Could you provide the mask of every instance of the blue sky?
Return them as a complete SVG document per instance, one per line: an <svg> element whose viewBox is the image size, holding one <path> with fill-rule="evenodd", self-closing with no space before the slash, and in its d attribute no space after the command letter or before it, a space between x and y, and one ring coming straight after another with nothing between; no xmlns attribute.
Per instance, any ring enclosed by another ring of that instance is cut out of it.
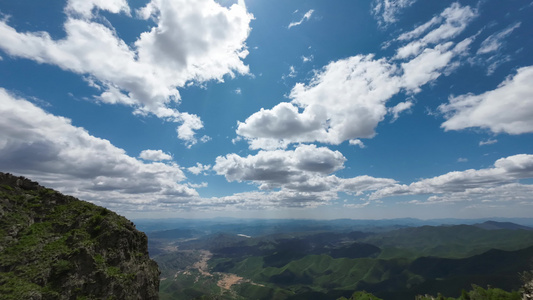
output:
<svg viewBox="0 0 533 300"><path fill-rule="evenodd" d="M529 217L533 211L533 34L533 1L447 1L393 0L352 1L210 0L83 0L47 1L23 0L0 2L0 170L32 178L42 184L114 210L130 218L207 217L312 218L426 218Z"/></svg>

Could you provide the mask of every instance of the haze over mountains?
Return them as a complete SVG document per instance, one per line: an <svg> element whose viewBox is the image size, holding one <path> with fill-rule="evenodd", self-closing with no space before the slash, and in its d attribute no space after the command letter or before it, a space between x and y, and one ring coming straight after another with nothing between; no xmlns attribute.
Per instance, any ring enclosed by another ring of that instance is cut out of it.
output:
<svg viewBox="0 0 533 300"><path fill-rule="evenodd" d="M516 219L520 224L507 221L398 219L394 220L349 220L232 219L228 218L197 220L176 219L158 220L137 220L138 227L147 231L148 239L134 228L132 223L108 210L64 195L21 177L0 173L0 234L0 289L7 299L31 298L54 299L116 297L123 299L170 299L335 299L352 296L364 290L386 300L414 299L418 295L435 295L439 293L456 298L466 293L493 293L504 296L497 299L514 299L525 290L524 285L533 279L533 228L523 224L531 224L532 219ZM476 286L499 288L485 290ZM148 259L148 253L159 265Z"/></svg>
<svg viewBox="0 0 533 300"><path fill-rule="evenodd" d="M472 285L497 287L507 291L518 291L523 284L520 274L531 269L533 261L533 228L511 222L463 220L471 225L453 225L453 220L347 220L316 221L312 220L240 220L236 219L202 220L169 220L157 225L150 220L138 221L140 227L154 229L158 226L163 230L148 231L150 252L162 269L161 299L186 299L190 297L220 297L226 299L335 299L352 295L356 291L367 291L383 299L413 299L418 295L441 293L450 297L460 297L462 290L469 290ZM198 268L197 261L205 261L205 269ZM531 224L532 219L523 219L516 222ZM180 228L164 229L179 224Z"/></svg>

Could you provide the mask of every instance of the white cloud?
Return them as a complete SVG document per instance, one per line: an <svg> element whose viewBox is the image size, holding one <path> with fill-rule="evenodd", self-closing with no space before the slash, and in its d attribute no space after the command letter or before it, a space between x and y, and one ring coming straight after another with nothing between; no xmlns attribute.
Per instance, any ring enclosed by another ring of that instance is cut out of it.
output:
<svg viewBox="0 0 533 300"><path fill-rule="evenodd" d="M301 56L302 60L304 63L313 61L314 57L313 55L308 55L310 56Z"/></svg>
<svg viewBox="0 0 533 300"><path fill-rule="evenodd" d="M441 15L433 17L430 21L428 21L425 23L416 27L416 28L411 31L403 33L395 40L402 41L409 41L419 37L429 29L442 22L442 17L443 19L442 12Z"/></svg>
<svg viewBox="0 0 533 300"><path fill-rule="evenodd" d="M332 151L325 147L318 148L314 145L300 145L293 151L275 150L277 151L261 151L256 155L246 157L242 157L236 154L231 154L217 157L215 166L212 168L220 175L224 175L228 181L250 181L255 182L260 185L261 189L271 189L296 183L309 185L307 184L318 175L326 175L336 171L342 169L345 159L343 155L337 151ZM314 184L321 185L321 182L315 180Z"/></svg>
<svg viewBox="0 0 533 300"><path fill-rule="evenodd" d="M353 140L349 140L349 144L355 146L359 146L360 148L364 148L366 147L362 141L358 139L351 139Z"/></svg>
<svg viewBox="0 0 533 300"><path fill-rule="evenodd" d="M204 174L211 169L211 165L204 165L200 163L197 163L196 166L190 167L186 169L193 174L197 175Z"/></svg>
<svg viewBox="0 0 533 300"><path fill-rule="evenodd" d="M327 191L321 192L302 192L286 190L278 191L261 191L238 193L228 196L216 198L203 199L202 207L211 207L211 209L222 209L228 207L233 209L252 210L263 210L285 208L311 208L320 206L326 204L337 197L336 193Z"/></svg>
<svg viewBox="0 0 533 300"><path fill-rule="evenodd" d="M506 44L505 40L513 31L521 26L520 21L510 26L503 30L493 34L488 37L481 43L480 47L477 51L478 56L470 59L471 63L476 64L483 65L487 65L487 74L488 76L492 75L499 66L507 62L513 60L511 56L507 54L502 54L502 49L505 49Z"/></svg>
<svg viewBox="0 0 533 300"><path fill-rule="evenodd" d="M126 0L68 0L65 10L68 14L78 14L85 18L91 18L93 15L93 9L107 10L108 11L115 14L123 12L129 15L130 13L130 9Z"/></svg>
<svg viewBox="0 0 533 300"><path fill-rule="evenodd" d="M294 67L295 66L290 66L290 72L288 76L289 77L294 78L295 76L296 78L297 72Z"/></svg>
<svg viewBox="0 0 533 300"><path fill-rule="evenodd" d="M325 203L337 198L337 193L342 192L359 196L367 192L394 185L396 180L366 176L360 176L352 178L341 178L330 174L343 168L346 159L340 152L313 145L299 145L295 150L287 151L283 150L267 151L260 151L255 155L244 157L234 154L217 157L214 169L218 175L224 175L228 181L249 182L259 186L262 192L248 193L223 198L244 201L248 201L240 197L244 195L255 197L259 201L281 201L280 206L313 206Z"/></svg>
<svg viewBox="0 0 533 300"><path fill-rule="evenodd" d="M461 157L457 159L457 162L463 163L464 162L468 162L468 159L467 158L463 158Z"/></svg>
<svg viewBox="0 0 533 300"><path fill-rule="evenodd" d="M389 179L375 178L368 176L362 176L349 179L343 179L332 176L328 176L322 186L315 182L310 182L306 185L299 186L303 190L294 189L291 187L284 187L279 190L267 190L241 193L237 193L230 196L207 199L203 199L205 207L210 206L226 207L230 206L237 209L254 209L298 208L304 208L317 207L322 205L326 205L332 201L338 199L338 193L342 192L358 196L362 195L367 192L392 185L396 181Z"/></svg>
<svg viewBox="0 0 533 300"><path fill-rule="evenodd" d="M533 66L530 66L517 69L517 74L508 78L495 89L479 95L468 94L450 98L448 104L443 104L439 106L439 110L444 114L447 120L441 125L446 131L451 130L458 130L475 127L487 128L496 133L520 134L533 132L533 88L531 84L533 81Z"/></svg>
<svg viewBox="0 0 533 300"><path fill-rule="evenodd" d="M186 178L177 164L156 162L147 163L127 155L124 150L113 146L109 141L92 136L85 129L71 125L70 120L47 113L26 100L14 97L4 90L0 89L0 146L0 164L5 171L30 177L43 185L57 189L65 193L109 207L113 207L121 211L129 209L142 209L143 205L157 206L160 202L189 201L199 196L195 190L182 183Z"/></svg>
<svg viewBox="0 0 533 300"><path fill-rule="evenodd" d="M453 48L451 48L453 44L452 42L437 45L434 49L427 48L421 53L410 61L401 64L404 73L402 78L403 82L402 84L406 89L416 93L421 92L421 87L427 83L436 79L444 73L451 72L451 68L457 67L456 64L451 63L453 58L464 53L472 41L471 39L466 39L459 43Z"/></svg>
<svg viewBox="0 0 533 300"><path fill-rule="evenodd" d="M489 145L494 144L498 142L498 140L494 139L486 139L488 140L481 141L479 142L479 146Z"/></svg>
<svg viewBox="0 0 533 300"><path fill-rule="evenodd" d="M305 110L301 115L297 107L289 103L282 102L274 107L271 111L262 109L248 118L244 123L238 123L237 134L252 140L251 147L255 149L263 148L264 149L274 149L279 147L284 148L287 144L282 140L297 141L303 141L314 140L316 135L322 134L322 123L325 119L326 115L321 115L324 111L314 111L310 109Z"/></svg>
<svg viewBox="0 0 533 300"><path fill-rule="evenodd" d="M101 0L83 1L68 1L67 18L64 25L67 37L54 41L47 32L22 33L7 24L5 20L0 21L0 48L9 55L33 60L37 62L55 65L67 71L90 77L91 86L96 86L103 92L97 97L102 102L132 106L137 114L153 114L168 121L183 123L178 130L178 137L187 141L189 145L195 144L194 131L203 128L202 123L197 116L180 112L174 108L181 98L177 88L183 87L189 82L222 81L224 75L248 74L248 67L242 61L248 53L245 42L250 31L250 22L253 17L246 10L245 6L236 4L226 8L211 0L194 1L190 0L171 1L163 0L152 0L140 13L146 20L152 16L157 24L149 31L141 34L134 45L130 46L118 37L114 30L88 18L95 8L108 10L114 13L129 11L126 1L105 1ZM78 14L86 18L77 18Z"/></svg>
<svg viewBox="0 0 533 300"><path fill-rule="evenodd" d="M477 52L477 54L486 54L491 52L495 52L501 49L503 45L503 40L508 36L516 29L522 24L518 22L497 33L493 34L488 37L481 43L480 47Z"/></svg>
<svg viewBox="0 0 533 300"><path fill-rule="evenodd" d="M248 181L261 187L262 191L236 194L226 197L203 199L211 205L221 207L230 206L238 208L307 207L314 207L326 204L338 198L340 192L350 194L368 203L378 201L387 197L413 195L429 195L426 201L417 200L408 203L415 204L432 204L450 202L478 203L499 202L503 205L512 203L519 204L530 203L533 186L520 183L520 180L533 178L533 154L520 154L498 159L492 168L449 172L443 175L414 182L408 185L400 184L393 179L359 176L352 178L341 178L329 174L343 167L344 157L326 148L318 148L313 145L302 148L307 152L297 155L298 148L293 151L260 151L257 155L244 157L233 154L217 158L217 163L213 168L218 174L226 176L228 181ZM329 163L318 165L308 165L312 161L329 161ZM308 163L300 160L304 157L309 157ZM347 203L347 207L360 207L360 206ZM330 158L320 160L320 155Z"/></svg>
<svg viewBox="0 0 533 300"><path fill-rule="evenodd" d="M237 133L250 140L259 139L279 139L288 142L309 142L316 141L334 144L339 144L346 140L364 137L369 138L375 135L374 129L386 114L385 101L400 90L400 78L394 75L397 70L384 59L375 60L372 55L365 56L359 55L331 63L315 76L307 86L301 83L296 84L289 95L293 103L283 103L279 104L271 110L262 110L254 114L238 126ZM299 113L299 108L304 110Z"/></svg>
<svg viewBox="0 0 533 300"><path fill-rule="evenodd" d="M203 123L199 117L195 115L187 113L181 113L180 116L182 123L177 129L178 137L181 139L186 141L188 148L197 143L197 139L195 137L195 130L199 130L199 129L203 128Z"/></svg>
<svg viewBox="0 0 533 300"><path fill-rule="evenodd" d="M481 193L488 194L487 191L499 188L501 192L513 193L513 191L502 188L511 184L517 184L520 179L533 178L533 155L527 154L520 154L499 159L494 163L494 167L490 168L477 170L471 169L463 171L455 171L439 176L414 182L408 185L403 185L399 184L392 186L386 187L375 192L371 195L370 199L378 199L386 197L404 195L429 195L434 194L440 198L455 197L462 194ZM499 195L493 195L495 199Z"/></svg>
<svg viewBox="0 0 533 300"><path fill-rule="evenodd" d="M423 51L426 46L431 45L445 41L455 37L461 33L473 19L477 17L478 13L468 6L464 6L464 7L457 3L453 3L450 7L446 8L438 17L434 17L428 22L417 27L413 30L409 32L401 34L396 40L399 41L408 41L418 37L430 28L440 24L437 28L433 29L420 39L413 41L406 45L399 48L397 51L395 58L399 59L403 59L418 55Z"/></svg>
<svg viewBox="0 0 533 300"><path fill-rule="evenodd" d="M237 134L248 141L251 149L268 149L285 148L292 143L318 142L337 145L345 141L374 137L377 126L390 111L395 119L402 112L413 106L407 102L392 108L387 108L387 101L400 92L418 93L423 85L433 81L443 74L447 75L460 65L458 61L467 53L473 38L467 38L457 43L448 40L457 36L476 15L470 7L463 7L455 3L441 13L434 25L442 24L427 34L419 41L413 41L412 44L419 42L420 48L408 56L415 56L408 60L396 57L375 59L374 55L358 55L331 62L319 71L315 72L309 83L297 83L292 89L289 95L291 103L283 102L270 109L263 109L253 114L244 121L238 123Z"/></svg>
<svg viewBox="0 0 533 300"><path fill-rule="evenodd" d="M401 10L410 6L414 4L417 0L374 0L372 4L372 12L378 21L380 25L387 25L393 23L397 21L396 15L400 13Z"/></svg>
<svg viewBox="0 0 533 300"><path fill-rule="evenodd" d="M390 113L394 114L393 115L393 120L391 121L394 121L398 119L400 114L401 113L410 109L414 104L412 101L407 101L399 103L397 105L389 109Z"/></svg>
<svg viewBox="0 0 533 300"><path fill-rule="evenodd" d="M499 205L503 209L509 209L511 205L516 204L523 206L526 205L531 205L531 194L533 191L533 185L528 185L517 183L504 184L504 185L487 188L474 188L459 192L457 192L441 195L434 195L430 197L425 201L421 201L420 204L458 203L456 202L467 203L473 203L470 207L486 207L490 205Z"/></svg>
<svg viewBox="0 0 533 300"><path fill-rule="evenodd" d="M172 160L172 156L166 153L165 153L161 150L151 150L147 149L140 152L139 158L146 160L157 161Z"/></svg>
<svg viewBox="0 0 533 300"><path fill-rule="evenodd" d="M292 27L301 25L304 21L308 21L311 17L314 11L313 9L309 9L311 10L307 11L301 19L300 21L291 22L288 26L289 30Z"/></svg>

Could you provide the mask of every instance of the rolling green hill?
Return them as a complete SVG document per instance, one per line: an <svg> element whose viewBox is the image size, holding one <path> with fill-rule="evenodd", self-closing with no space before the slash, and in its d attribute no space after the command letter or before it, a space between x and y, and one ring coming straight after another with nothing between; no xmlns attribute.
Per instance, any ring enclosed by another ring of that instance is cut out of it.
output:
<svg viewBox="0 0 533 300"><path fill-rule="evenodd" d="M408 256L412 258L423 256L434 256L448 258L462 258L471 256L485 252L491 249L510 250L517 250L533 245L533 231L504 229L496 230L487 230L468 225L457 225L455 226L426 226L401 229L378 234L370 236L362 240L367 243L375 245L383 249L383 253L380 258L404 257Z"/></svg>
<svg viewBox="0 0 533 300"><path fill-rule="evenodd" d="M418 295L441 293L450 297L460 297L462 289L467 290L474 284L481 286L491 285L509 291L519 289L522 283L518 274L528 269L533 255L533 231L512 223L491 222L489 228L481 228L477 225L425 226L375 232L325 231L286 232L253 237L227 233L210 234L193 240L177 241L173 244L181 249L210 251L212 256L208 263L211 276L203 276L200 272L170 280L162 284L166 296L179 287L189 295L229 299L337 299L341 297L350 298L355 291L366 291L384 300L412 300ZM226 274L233 274L239 278L229 289L222 289L218 281ZM172 267L172 254L156 258L164 262L163 268Z"/></svg>

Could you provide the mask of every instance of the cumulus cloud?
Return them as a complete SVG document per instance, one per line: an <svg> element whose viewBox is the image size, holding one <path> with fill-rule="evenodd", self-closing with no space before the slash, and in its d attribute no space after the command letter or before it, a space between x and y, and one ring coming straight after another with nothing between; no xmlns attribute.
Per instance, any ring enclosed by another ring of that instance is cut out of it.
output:
<svg viewBox="0 0 533 300"><path fill-rule="evenodd" d="M115 14L123 12L129 15L130 13L130 9L126 0L68 0L65 11L70 14L78 14L85 18L91 18L93 15L93 9L105 10Z"/></svg>
<svg viewBox="0 0 533 300"><path fill-rule="evenodd" d="M339 198L339 193L350 194L368 203L378 201L384 198L412 195L428 195L425 201L411 201L410 204L431 204L451 202L464 202L481 203L494 202L528 204L531 199L532 185L521 183L521 180L533 178L533 154L520 154L498 159L491 168L450 172L443 175L417 181L410 184L401 184L390 178L377 178L365 175L351 178L341 178L330 173L343 167L344 157L335 151L310 145L301 145L294 150L261 151L257 154L244 157L233 154L218 158L213 169L220 175L224 175L228 181L250 182L261 187L261 191L236 194L230 196L210 199L212 205L223 207L233 205L244 208L295 207L314 207L326 204ZM296 153L298 151L306 157L313 158L315 163L321 161L326 163L315 165L301 160L302 156ZM465 162L464 158L458 162ZM323 156L322 160L317 158Z"/></svg>
<svg viewBox="0 0 533 300"><path fill-rule="evenodd" d="M387 25L393 23L397 21L397 16L400 12L402 10L414 4L417 0L374 0L372 4L372 12L375 17L378 21L381 26Z"/></svg>
<svg viewBox="0 0 533 300"><path fill-rule="evenodd" d="M411 94L420 92L422 86L435 80L443 74L449 74L459 65L458 61L467 53L473 38L466 38L457 43L450 40L456 37L476 15L472 8L454 3L448 8L431 24L437 27L427 33L417 41L411 41L406 37L401 40L417 46L407 55L396 55L391 58L377 58L373 55L358 55L331 62L320 70L315 71L314 75L308 83L297 83L292 89L289 95L291 102L283 102L270 109L262 109L249 117L243 122L239 122L236 133L248 141L251 149L267 149L284 148L293 143L319 142L336 145L346 141L373 137L377 126L390 111L395 118L413 105L410 101L391 108L387 107L387 101L400 92ZM410 38L417 36L411 33Z"/></svg>
<svg viewBox="0 0 533 300"><path fill-rule="evenodd" d="M180 112L174 107L180 102L180 95L177 89L191 82L199 83L211 80L222 81L225 75L248 74L249 68L242 62L248 53L245 42L250 31L250 22L253 17L242 3L226 8L211 0L196 1L186 0L175 1L153 0L144 7L139 14L145 19L152 18L157 24L149 30L141 34L133 45L128 45L119 38L109 23L105 25L98 23L96 18L90 18L98 9L107 10L113 13L124 12L129 13L129 8L124 0L105 1L99 0L85 1L73 0L68 2L65 9L67 16L64 26L66 36L62 39L54 41L47 32L31 32L23 33L8 25L6 20L0 21L0 48L11 56L24 58L57 66L64 70L76 73L89 78L90 85L102 91L96 98L105 103L133 106L136 114L152 114L169 121L183 123L178 129L178 137L187 141L190 145L196 143L194 132L204 126L198 116Z"/></svg>
<svg viewBox="0 0 533 300"><path fill-rule="evenodd" d="M426 201L421 201L415 204L429 204L427 205L443 203L471 203L472 208L484 206L482 207L497 205L503 208L509 208L510 205L517 204L522 206L525 205L531 205L531 194L533 191L533 185L528 185L517 183L510 183L499 186L484 188L474 188L459 192L455 192L447 194L430 196Z"/></svg>
<svg viewBox="0 0 533 300"><path fill-rule="evenodd" d="M311 9L304 14L304 15L299 21L291 22L288 26L289 29L295 26L297 26L301 25L304 21L308 21L311 17L314 11L315 10Z"/></svg>
<svg viewBox="0 0 533 300"><path fill-rule="evenodd" d="M351 145L358 146L361 148L365 148L366 147L362 141L358 139L352 139L354 140L349 140L349 144Z"/></svg>
<svg viewBox="0 0 533 300"><path fill-rule="evenodd" d="M493 194L491 198L496 199L503 193L514 194L514 190L508 190L509 186L523 186L519 180L533 177L533 155L527 154L520 154L503 158L497 160L492 168L482 169L477 170L473 169L462 171L456 171L435 177L421 180L407 185L398 184L378 190L371 195L370 199L378 199L391 196L410 195L433 195L428 199L456 199L460 195L468 195L477 194L490 195L490 191L498 190L499 194ZM531 185L526 185L527 190L531 189ZM523 195L517 198L523 198Z"/></svg>
<svg viewBox="0 0 533 300"><path fill-rule="evenodd" d="M277 151L260 151L255 155L250 155L246 157L242 157L236 154L231 154L217 157L215 166L212 168L220 175L224 175L228 181L251 181L259 183L262 189L267 189L278 188L285 184L292 184L292 182L304 182L318 174L324 175L342 169L344 164L345 158L340 152L323 147L318 148L314 145L300 145L293 151L275 150Z"/></svg>
<svg viewBox="0 0 533 300"><path fill-rule="evenodd" d="M146 163L126 154L124 150L113 146L109 141L92 136L85 129L73 126L69 119L49 114L28 101L13 96L3 89L0 89L0 116L0 153L0 164L5 171L30 177L42 184L107 207L114 207L121 211L128 208L141 209L143 205L157 206L160 202L187 201L198 196L195 190L182 183L186 178L177 164L156 162ZM157 155L165 153L154 151ZM147 155L151 153L143 151Z"/></svg>
<svg viewBox="0 0 533 300"><path fill-rule="evenodd" d="M290 93L291 103L281 103L270 110L262 110L252 115L244 122L239 124L237 130L238 134L251 141L251 148L264 147L266 145L277 146L276 140L282 141L278 144L283 146L295 142L310 142L315 141L333 144L338 144L346 140L363 137L367 138L375 136L374 129L387 113L385 101L400 90L400 78L395 76L396 68L383 59L375 60L372 55L365 56L359 55L331 63L315 76L309 85L300 83L296 84Z"/></svg>
<svg viewBox="0 0 533 300"><path fill-rule="evenodd" d="M139 158L146 160L157 161L172 160L172 156L166 153L165 153L161 150L151 150L147 149L149 150L144 150L140 152Z"/></svg>
<svg viewBox="0 0 533 300"><path fill-rule="evenodd" d="M399 103L397 105L389 109L390 113L394 114L393 115L393 120L391 121L394 121L398 119L400 114L401 113L408 110L414 105L412 101L407 101ZM350 143L351 145L351 140Z"/></svg>
<svg viewBox="0 0 533 300"><path fill-rule="evenodd" d="M327 148L313 145L300 145L294 150L260 151L255 155L249 155L243 158L235 153L217 157L213 170L219 175L225 176L228 181L250 182L258 186L263 192L254 195L263 195L267 199L272 197L286 201L286 206L296 201L300 207L305 201L309 205L323 204L338 197L337 193L342 192L357 195L395 184L395 180L368 176L361 176L353 178L340 178L331 174L344 168L345 157L339 151L333 151Z"/></svg>
<svg viewBox="0 0 533 300"><path fill-rule="evenodd" d="M211 169L211 165L204 165L200 163L197 163L196 166L190 167L186 169L193 174L197 175L204 174Z"/></svg>
<svg viewBox="0 0 533 300"><path fill-rule="evenodd" d="M251 148L258 149L260 148L267 149L285 148L289 142L296 141L307 141L314 140L315 136L324 134L323 123L326 117L324 111L311 108L304 111L303 113L299 113L298 107L286 102L282 102L270 110L262 109L248 118L244 123L238 123L237 134L251 140Z"/></svg>
<svg viewBox="0 0 533 300"><path fill-rule="evenodd" d="M530 83L533 82L533 66L529 66L518 69L516 74L508 78L504 81L495 89L478 95L468 94L450 98L449 103L440 105L439 108L440 112L444 114L447 120L441 125L446 131L451 130L459 130L467 128L476 127L486 128L496 133L520 134L533 132L533 88Z"/></svg>

